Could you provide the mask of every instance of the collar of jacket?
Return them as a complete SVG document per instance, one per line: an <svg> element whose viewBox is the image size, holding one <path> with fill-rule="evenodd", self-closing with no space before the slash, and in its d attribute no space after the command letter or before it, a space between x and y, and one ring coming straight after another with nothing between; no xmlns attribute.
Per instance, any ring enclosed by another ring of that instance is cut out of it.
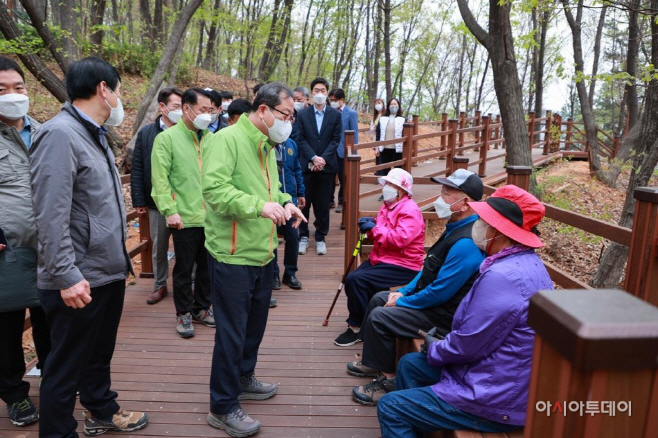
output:
<svg viewBox="0 0 658 438"><path fill-rule="evenodd" d="M254 125L249 118L247 114L243 114L238 120L236 126L243 131L252 142L258 147L264 143L266 150L272 148L275 144Z"/></svg>
<svg viewBox="0 0 658 438"><path fill-rule="evenodd" d="M175 125L167 129L178 129L186 133L185 135L191 136L193 140L198 141L198 131L191 131L185 124L182 117ZM207 129L201 131L202 133L201 139L203 139L211 132Z"/></svg>
<svg viewBox="0 0 658 438"><path fill-rule="evenodd" d="M106 145L101 144L99 139L102 132L104 134L102 126L97 126L88 121L81 117L77 110L70 102L66 102L61 110L67 112L86 128L92 135L92 136L97 143L104 147Z"/></svg>

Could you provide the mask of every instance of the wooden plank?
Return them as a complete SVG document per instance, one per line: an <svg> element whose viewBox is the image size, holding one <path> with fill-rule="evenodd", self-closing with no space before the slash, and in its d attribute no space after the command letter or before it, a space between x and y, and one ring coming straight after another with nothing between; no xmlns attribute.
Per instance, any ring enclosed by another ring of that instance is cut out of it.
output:
<svg viewBox="0 0 658 438"><path fill-rule="evenodd" d="M599 236L626 246L630 246L632 232L631 229L623 227L600 220L589 217L544 203L546 211L545 217L556 220L563 223Z"/></svg>

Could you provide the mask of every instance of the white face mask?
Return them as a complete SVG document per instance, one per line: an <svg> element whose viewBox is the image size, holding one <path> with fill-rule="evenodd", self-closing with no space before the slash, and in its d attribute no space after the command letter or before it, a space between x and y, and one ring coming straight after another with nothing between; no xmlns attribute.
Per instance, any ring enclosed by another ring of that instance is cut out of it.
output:
<svg viewBox="0 0 658 438"><path fill-rule="evenodd" d="M314 94L313 99L314 101L317 105L321 105L325 103L328 96L322 93L316 93L318 94Z"/></svg>
<svg viewBox="0 0 658 438"><path fill-rule="evenodd" d="M294 102L294 107L296 111L300 111L304 109L305 107L305 103L303 102Z"/></svg>
<svg viewBox="0 0 658 438"><path fill-rule="evenodd" d="M447 219L451 217L453 213L451 206L459 202L465 198L461 198L449 205L441 196L433 203L433 205L438 217L441 219Z"/></svg>
<svg viewBox="0 0 658 438"><path fill-rule="evenodd" d="M385 185L382 190L383 198L384 202L389 202L397 198L398 196L398 190L393 187L389 185Z"/></svg>
<svg viewBox="0 0 658 438"><path fill-rule="evenodd" d="M278 143L282 143L286 141L289 137L292 131L292 125L290 121L285 122L282 120L275 118L269 108L268 109L274 120L274 122L271 127L266 124L262 118L263 122L268 130L268 136L273 142Z"/></svg>
<svg viewBox="0 0 658 438"><path fill-rule="evenodd" d="M221 106L223 111L225 112L228 111L228 108L232 101L225 101L227 102L223 102Z"/></svg>
<svg viewBox="0 0 658 438"><path fill-rule="evenodd" d="M498 237L498 236L488 239L486 237L487 231L490 226L485 222L480 219L474 222L472 229L472 239L478 248L485 252L487 252L488 243Z"/></svg>
<svg viewBox="0 0 658 438"><path fill-rule="evenodd" d="M196 129L203 130L207 129L207 127L211 124L212 120L212 116L209 114L197 114L189 107L191 112L195 115L195 119L193 121L193 125Z"/></svg>
<svg viewBox="0 0 658 438"><path fill-rule="evenodd" d="M379 112L380 111L383 109L383 105L381 104L375 104L375 110Z"/></svg>
<svg viewBox="0 0 658 438"><path fill-rule="evenodd" d="M110 106L110 114L108 118L104 124L110 126L118 126L122 123L124 116L124 111L121 100L117 97L115 93L110 89L110 90L115 96L117 100L117 107L113 108L106 99L105 101L109 108Z"/></svg>
<svg viewBox="0 0 658 438"><path fill-rule="evenodd" d="M29 98L27 95L15 93L8 94L0 95L0 115L11 120L17 120L22 118L27 114L29 107Z"/></svg>
<svg viewBox="0 0 658 438"><path fill-rule="evenodd" d="M389 109L390 113L393 114L397 114L397 113L399 109L399 107L397 106L390 106Z"/></svg>
<svg viewBox="0 0 658 438"><path fill-rule="evenodd" d="M182 111L183 110L180 109L176 110L169 110L166 116L171 122L175 124L179 121L182 116Z"/></svg>
<svg viewBox="0 0 658 438"><path fill-rule="evenodd" d="M332 108L337 109L340 107L340 103L336 101L332 101L330 104Z"/></svg>
<svg viewBox="0 0 658 438"><path fill-rule="evenodd" d="M213 113L215 114L210 114L211 116L211 120L210 124L214 124L217 120L219 116L219 113Z"/></svg>

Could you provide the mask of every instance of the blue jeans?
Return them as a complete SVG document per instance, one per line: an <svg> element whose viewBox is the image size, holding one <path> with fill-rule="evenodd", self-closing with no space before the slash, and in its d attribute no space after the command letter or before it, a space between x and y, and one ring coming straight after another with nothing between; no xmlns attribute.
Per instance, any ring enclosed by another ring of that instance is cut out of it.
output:
<svg viewBox="0 0 658 438"><path fill-rule="evenodd" d="M506 432L518 429L518 427L494 422L463 411L449 404L437 396L429 386L437 382L440 378L441 370L428 364L425 355L421 353L411 353L404 356L399 362L396 377L396 391L384 395L379 401L377 405L378 416L381 428L382 438L396 438L425 436L425 433L438 430L452 430L467 429L485 432Z"/></svg>

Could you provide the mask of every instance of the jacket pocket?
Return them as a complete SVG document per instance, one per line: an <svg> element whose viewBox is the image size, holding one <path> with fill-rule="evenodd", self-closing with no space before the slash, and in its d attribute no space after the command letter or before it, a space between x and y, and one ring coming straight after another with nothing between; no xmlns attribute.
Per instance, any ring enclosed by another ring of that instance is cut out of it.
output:
<svg viewBox="0 0 658 438"><path fill-rule="evenodd" d="M109 249L107 244L111 237L111 231L106 227L101 218L92 215L88 215L89 225L89 241L87 251L87 255L96 255L105 252Z"/></svg>
<svg viewBox="0 0 658 438"><path fill-rule="evenodd" d="M90 243L90 221L87 214L78 210L71 209L69 230L74 251L76 259L76 263L80 263L83 259L88 251Z"/></svg>
<svg viewBox="0 0 658 438"><path fill-rule="evenodd" d="M0 149L0 183L10 182L18 179L18 174L10 161L9 149Z"/></svg>

